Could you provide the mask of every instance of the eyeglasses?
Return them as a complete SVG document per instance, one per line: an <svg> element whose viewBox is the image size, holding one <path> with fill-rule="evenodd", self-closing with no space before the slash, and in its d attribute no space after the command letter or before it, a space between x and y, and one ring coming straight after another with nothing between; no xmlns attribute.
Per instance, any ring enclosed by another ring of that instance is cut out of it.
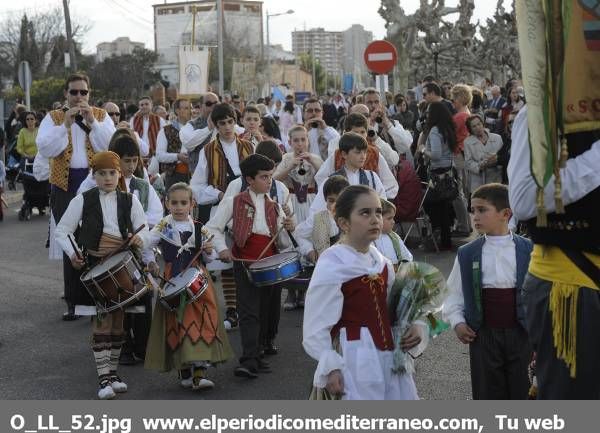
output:
<svg viewBox="0 0 600 433"><path fill-rule="evenodd" d="M321 113L322 111L322 109L318 108L308 108L310 109L306 109L305 111L310 114L317 113Z"/></svg>
<svg viewBox="0 0 600 433"><path fill-rule="evenodd" d="M115 116L120 116L120 112L107 112L107 113L110 117Z"/></svg>
<svg viewBox="0 0 600 433"><path fill-rule="evenodd" d="M204 105L207 107L210 107L218 103L218 101L207 101L205 103L204 101Z"/></svg>
<svg viewBox="0 0 600 433"><path fill-rule="evenodd" d="M69 92L69 94L73 96L77 96L78 94L82 96L87 96L89 92L89 90L82 90L74 89L70 89Z"/></svg>

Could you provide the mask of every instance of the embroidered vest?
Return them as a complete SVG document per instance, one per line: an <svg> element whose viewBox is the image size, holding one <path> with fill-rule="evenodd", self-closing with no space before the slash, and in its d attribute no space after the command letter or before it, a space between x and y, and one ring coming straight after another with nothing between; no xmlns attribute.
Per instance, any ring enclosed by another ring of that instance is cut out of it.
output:
<svg viewBox="0 0 600 433"><path fill-rule="evenodd" d="M464 299L464 313L467 324L476 332L485 322L482 310L482 274L481 270L482 256L482 250L485 239L483 236L463 246L458 249L457 256L461 272L462 288ZM521 288L529 267L530 255L534 245L529 240L517 235L513 235L513 239L515 243L516 263L516 277L517 300L516 304L517 310L516 315L517 321L525 328L525 311Z"/></svg>
<svg viewBox="0 0 600 433"><path fill-rule="evenodd" d="M167 153L180 153L182 149L182 144L181 140L179 136L179 130L175 126L171 125L166 125L163 129L167 142ZM186 164L185 164L178 161L173 163L161 163L161 172L172 172L178 164L186 167L182 167L181 172L189 172L189 169Z"/></svg>
<svg viewBox="0 0 600 433"><path fill-rule="evenodd" d="M359 169L359 184L371 187L371 188L375 189L375 183L373 171L367 171L363 169ZM331 174L329 177L336 175L341 175L347 179L348 177L345 168L341 168L341 169ZM369 184L369 178L367 175L368 172L370 175L371 181Z"/></svg>
<svg viewBox="0 0 600 433"><path fill-rule="evenodd" d="M320 255L325 250L331 246L331 240L330 236L331 230L331 223L328 210L323 210L314 215L314 221L312 233L312 241L315 251Z"/></svg>
<svg viewBox="0 0 600 433"><path fill-rule="evenodd" d="M84 199L81 226L78 237L79 244L86 250L98 250L99 243L103 232L103 215L100 200L100 192L97 186L82 194ZM131 211L132 199L131 194L116 190L117 204L117 217L119 230L123 239L127 238L129 232L133 232L131 217Z"/></svg>
<svg viewBox="0 0 600 433"><path fill-rule="evenodd" d="M156 147L156 141L158 133L160 130L160 118L157 114L150 113L148 119L148 130L147 137L150 150L149 156L154 156ZM140 137L143 137L144 129L143 124L143 120L144 116L139 114L134 117L133 126L134 131L137 132Z"/></svg>
<svg viewBox="0 0 600 433"><path fill-rule="evenodd" d="M204 147L207 161L207 176L208 184L224 192L231 181L235 179L236 177L231 168L222 148L218 134L209 144ZM254 152L254 148L250 142L236 138L236 144L239 161L241 161Z"/></svg>
<svg viewBox="0 0 600 433"><path fill-rule="evenodd" d="M339 321L331 330L332 339L338 335L341 328L346 328L347 340L360 340L360 331L363 326L368 328L377 349L384 351L394 349L393 339L387 305L387 285L388 269L386 265L380 274L373 276L364 275L351 280L344 283L341 288L344 298L342 313Z"/></svg>
<svg viewBox="0 0 600 433"><path fill-rule="evenodd" d="M249 192L247 190L235 196L233 202L233 236L235 243L238 248L244 248L249 237L251 237L254 218L256 212L255 207ZM277 226L279 211L277 204L272 200L265 196L265 215L267 220L267 224L271 237L275 236L277 232Z"/></svg>
<svg viewBox="0 0 600 433"><path fill-rule="evenodd" d="M50 176L49 180L51 184L56 186L64 191L68 191L69 173L71 159L73 151L72 127L67 131L68 141L67 148L58 156L50 159ZM49 111L51 118L56 126L63 124L65 114L62 109ZM88 135L86 135L85 142L88 165L90 167L94 152ZM92 111L95 119L99 122L104 121L106 114L105 110L96 107L92 107Z"/></svg>
<svg viewBox="0 0 600 433"><path fill-rule="evenodd" d="M169 264L171 276L177 275L188 265L190 261L202 246L202 224L199 222L194 222L194 248L190 248L189 250L185 250L178 254L179 247L161 238L159 243L161 252L164 260L166 264ZM183 246L193 234L189 230L184 232L179 232L181 242Z"/></svg>

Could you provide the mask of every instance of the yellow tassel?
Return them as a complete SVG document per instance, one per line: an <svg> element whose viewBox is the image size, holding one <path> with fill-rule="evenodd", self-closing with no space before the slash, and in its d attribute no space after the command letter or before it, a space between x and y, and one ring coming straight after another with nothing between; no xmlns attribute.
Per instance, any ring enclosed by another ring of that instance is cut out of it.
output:
<svg viewBox="0 0 600 433"><path fill-rule="evenodd" d="M554 282L551 289L549 303L549 308L552 314L552 326L554 343L557 358L562 359L569 369L571 378L576 378L576 362L577 348L576 344L577 332L577 307L579 290L579 286Z"/></svg>
<svg viewBox="0 0 600 433"><path fill-rule="evenodd" d="M565 212L564 206L562 198L562 184L559 170L556 170L555 181L555 191L554 195L555 203L555 212L558 214L564 214Z"/></svg>
<svg viewBox="0 0 600 433"><path fill-rule="evenodd" d="M537 195L537 214L536 227L547 227L547 214L546 210L544 206L544 192L543 188L538 188Z"/></svg>
<svg viewBox="0 0 600 433"><path fill-rule="evenodd" d="M561 140L561 152L559 162L559 167L561 168L565 168L566 166L566 162L568 158L569 154L568 152L567 139L563 136Z"/></svg>

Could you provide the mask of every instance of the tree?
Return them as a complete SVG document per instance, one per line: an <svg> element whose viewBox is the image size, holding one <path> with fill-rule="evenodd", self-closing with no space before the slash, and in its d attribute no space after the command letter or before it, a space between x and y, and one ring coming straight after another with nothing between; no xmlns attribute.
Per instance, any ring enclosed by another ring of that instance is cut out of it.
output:
<svg viewBox="0 0 600 433"><path fill-rule="evenodd" d="M138 97L145 93L150 86L161 79L160 73L154 70L154 65L158 58L158 54L151 50L136 48L131 55L114 56L107 58L103 61L97 64L88 72L92 83L95 97L105 99L128 99Z"/></svg>
<svg viewBox="0 0 600 433"><path fill-rule="evenodd" d="M307 53L300 56L300 69L310 74L313 74L313 63L314 61L314 76L316 81L315 86L314 92L318 95L325 94L327 86L326 79L326 74L317 58L315 62L315 59L309 54Z"/></svg>
<svg viewBox="0 0 600 433"><path fill-rule="evenodd" d="M31 102L31 107L33 110L50 109L54 102L60 102L64 100L64 79L60 78L49 78L38 80L33 80L30 92ZM10 100L22 100L24 97L24 92L20 87L16 86L11 89L4 92L4 97Z"/></svg>

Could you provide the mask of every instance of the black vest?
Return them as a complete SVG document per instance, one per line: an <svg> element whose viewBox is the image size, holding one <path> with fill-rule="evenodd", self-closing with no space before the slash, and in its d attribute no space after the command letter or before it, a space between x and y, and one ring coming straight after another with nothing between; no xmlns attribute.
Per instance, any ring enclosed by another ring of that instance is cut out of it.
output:
<svg viewBox="0 0 600 433"><path fill-rule="evenodd" d="M78 237L78 243L86 250L98 250L99 243L103 232L103 215L100 200L100 190L96 187L83 193L84 202L83 205L82 222ZM117 213L119 230L123 239L127 238L129 232L133 233L131 218L132 197L130 193L124 192L117 190Z"/></svg>
<svg viewBox="0 0 600 433"><path fill-rule="evenodd" d="M565 214L548 213L548 222L547 227L536 227L536 218L527 221L528 230L534 243L544 245L558 246L564 249L589 252L595 254L600 254L600 187L589 193L578 201L565 206ZM567 140L569 155L569 159L574 158L590 149L593 143L600 138L598 131L569 134Z"/></svg>

